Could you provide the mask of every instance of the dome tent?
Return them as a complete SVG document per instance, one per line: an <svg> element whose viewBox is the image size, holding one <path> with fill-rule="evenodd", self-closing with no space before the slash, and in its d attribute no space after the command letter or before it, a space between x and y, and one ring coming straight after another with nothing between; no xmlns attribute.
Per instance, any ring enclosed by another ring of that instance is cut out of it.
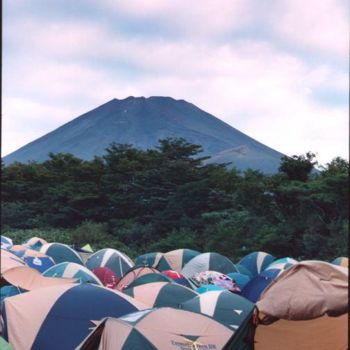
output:
<svg viewBox="0 0 350 350"><path fill-rule="evenodd" d="M135 260L135 266L142 266L154 268L157 268L158 265L160 260L163 256L163 253L159 252L151 252L138 256Z"/></svg>
<svg viewBox="0 0 350 350"><path fill-rule="evenodd" d="M256 326L253 321L256 318L257 312L254 304L242 297L226 290L222 291L211 291L204 293L185 302L180 305L182 309L208 315L217 321L231 328L235 331L234 339L237 349L244 349L249 350L253 347L255 330Z"/></svg>
<svg viewBox="0 0 350 350"><path fill-rule="evenodd" d="M35 250L40 250L40 249L44 244L48 244L48 242L41 238L37 237L33 237L23 242L22 245L27 246L32 249Z"/></svg>
<svg viewBox="0 0 350 350"><path fill-rule="evenodd" d="M5 236L1 235L1 248L4 249L8 249L12 247L13 246L13 242L12 239L9 238Z"/></svg>
<svg viewBox="0 0 350 350"><path fill-rule="evenodd" d="M151 307L163 307L167 306L177 308L179 304L194 297L199 294L191 289L175 283L160 282L156 282L125 289L124 292L128 295Z"/></svg>
<svg viewBox="0 0 350 350"><path fill-rule="evenodd" d="M199 272L210 271L208 270L220 272L226 274L232 272L238 272L233 263L226 257L218 253L209 252L207 253L203 253L191 259L184 267L181 272L186 278L190 278Z"/></svg>
<svg viewBox="0 0 350 350"><path fill-rule="evenodd" d="M98 267L108 267L120 278L134 265L131 259L121 252L115 249L107 248L106 249L102 249L96 252L89 257L86 262L86 266L91 270L92 270Z"/></svg>
<svg viewBox="0 0 350 350"><path fill-rule="evenodd" d="M102 321L80 345L76 350L130 350L141 349L145 350L168 349L235 349L234 344L231 344L234 331L230 328L205 315L183 310L178 310L166 307L163 308L151 309L130 314L118 319L111 318L107 318Z"/></svg>
<svg viewBox="0 0 350 350"><path fill-rule="evenodd" d="M100 286L88 284L77 284L69 286L59 286L43 288L5 299L3 310L3 316L6 332L6 339L13 345L16 350L41 349L59 350L64 349L74 349L89 333L94 320L99 320L107 316L118 317L145 308L140 303L125 295Z"/></svg>
<svg viewBox="0 0 350 350"><path fill-rule="evenodd" d="M116 289L121 291L131 284L131 283L139 277L149 274L154 273L159 273L159 271L154 268L145 266L135 266L131 268L130 268L118 282L116 286Z"/></svg>
<svg viewBox="0 0 350 350"><path fill-rule="evenodd" d="M263 252L252 252L241 259L238 264L243 266L249 270L252 274L253 277L257 275L261 272L276 259L273 256L267 253Z"/></svg>
<svg viewBox="0 0 350 350"><path fill-rule="evenodd" d="M157 269L161 271L168 270L174 270L180 273L182 269L191 259L200 254L200 252L194 250L188 249L178 249L176 250L170 251L164 254L163 255L160 260L157 266Z"/></svg>
<svg viewBox="0 0 350 350"><path fill-rule="evenodd" d="M62 262L71 262L76 263L82 265L84 265L82 260L78 253L70 247L68 245L59 243L49 243L41 246L40 251L40 252L45 254L49 256L54 260L56 264L58 264Z"/></svg>
<svg viewBox="0 0 350 350"><path fill-rule="evenodd" d="M89 270L85 267L79 264L68 262L63 262L56 265L46 270L43 274L43 276L50 277L70 278L74 278L77 282L82 283L91 283L93 284L102 285L99 279Z"/></svg>

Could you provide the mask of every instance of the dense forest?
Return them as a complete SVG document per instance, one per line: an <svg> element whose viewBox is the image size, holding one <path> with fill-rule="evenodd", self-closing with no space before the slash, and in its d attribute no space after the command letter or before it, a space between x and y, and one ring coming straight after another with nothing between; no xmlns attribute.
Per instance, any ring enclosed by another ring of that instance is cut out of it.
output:
<svg viewBox="0 0 350 350"><path fill-rule="evenodd" d="M224 165L206 164L206 157L201 157L202 146L192 144L183 139L165 139L160 141L156 149L141 151L129 145L111 144L103 157L96 157L90 161L84 161L70 154L50 154L50 159L42 163L15 163L5 166L2 162L2 233L14 239L17 243L33 236L39 236L48 240L81 246L89 242L95 249L109 247L119 249L133 257L146 252L171 250L184 247L202 251L215 251L235 260L254 250L266 251L278 257L290 256L295 258L328 260L347 254L348 234L348 186L349 162L338 157L319 170L315 169L315 154L309 153L300 156L282 157L278 174L267 175L255 170L240 171L228 168Z"/></svg>

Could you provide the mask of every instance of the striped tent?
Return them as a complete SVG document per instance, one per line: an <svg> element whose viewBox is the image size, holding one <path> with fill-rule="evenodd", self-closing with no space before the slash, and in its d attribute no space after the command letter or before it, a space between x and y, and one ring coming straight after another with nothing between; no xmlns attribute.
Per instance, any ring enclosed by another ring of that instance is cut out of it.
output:
<svg viewBox="0 0 350 350"><path fill-rule="evenodd" d="M277 270L281 272L291 267L296 264L285 262L286 263L281 263L271 264L261 273L266 272L270 270Z"/></svg>
<svg viewBox="0 0 350 350"><path fill-rule="evenodd" d="M86 266L91 270L92 270L98 267L107 267L111 269L119 278L123 276L130 268L134 266L134 265L131 259L121 252L117 250L108 248L97 251L88 258L86 262Z"/></svg>
<svg viewBox="0 0 350 350"><path fill-rule="evenodd" d="M274 268L285 269L289 267L298 263L298 261L292 258L288 257L283 257L285 258L282 258L272 261L264 270L271 268Z"/></svg>
<svg viewBox="0 0 350 350"><path fill-rule="evenodd" d="M218 253L205 253L198 255L190 260L184 267L181 272L186 278L191 278L196 274L200 272L208 271L208 270L220 272L226 274L232 272L238 272L234 264L226 257Z"/></svg>
<svg viewBox="0 0 350 350"><path fill-rule="evenodd" d="M183 310L178 310L165 307L166 308L152 309L143 311L125 316L118 319L114 319L110 318L103 320L89 336L76 350L134 350L139 349L146 350L169 349L179 350L230 349L234 349L230 344L234 333L232 329L205 315Z"/></svg>
<svg viewBox="0 0 350 350"><path fill-rule="evenodd" d="M167 306L177 308L179 304L194 297L198 295L196 292L191 289L175 283L160 282L156 282L125 289L124 293L149 306L150 307L162 307Z"/></svg>
<svg viewBox="0 0 350 350"><path fill-rule="evenodd" d="M242 265L243 266L249 270L252 274L252 276L256 276L257 275L267 267L271 262L275 260L275 257L267 253L263 252L252 252L241 259L238 264Z"/></svg>
<svg viewBox="0 0 350 350"><path fill-rule="evenodd" d="M163 282L170 283L174 281L170 278L162 274L158 273L151 273L139 277L132 282L126 287L128 288L132 288L138 286L147 284L152 283L159 282Z"/></svg>
<svg viewBox="0 0 350 350"><path fill-rule="evenodd" d="M339 257L335 259L331 262L331 263L335 265L346 267L350 266L349 265L349 261L348 257Z"/></svg>
<svg viewBox="0 0 350 350"><path fill-rule="evenodd" d="M83 265L82 259L81 258L77 252L67 245L59 243L49 243L41 246L40 251L40 252L52 257L56 264L58 264L62 262L71 262Z"/></svg>
<svg viewBox="0 0 350 350"><path fill-rule="evenodd" d="M194 250L188 249L178 249L166 253L162 256L157 267L157 269L161 271L168 270L174 270L180 273L182 269L191 259L200 254L200 252Z"/></svg>
<svg viewBox="0 0 350 350"><path fill-rule="evenodd" d="M32 249L36 250L40 250L41 246L48 243L47 241L41 238L37 237L33 237L23 242L22 245L24 245L29 247Z"/></svg>
<svg viewBox="0 0 350 350"><path fill-rule="evenodd" d="M13 241L9 238L5 236L1 235L1 248L4 249L8 249L12 247L13 245Z"/></svg>
<svg viewBox="0 0 350 350"><path fill-rule="evenodd" d="M110 316L117 317L139 310L145 306L127 296L100 286L89 284L76 284L69 286L60 286L43 288L5 299L2 314L5 326L5 339L9 341L16 350L41 349L59 350L66 349L74 349L89 333L94 321Z"/></svg>
<svg viewBox="0 0 350 350"><path fill-rule="evenodd" d="M157 268L158 265L160 261L163 256L163 253L159 252L152 252L150 253L145 254L138 256L135 260L135 266L146 266L148 267Z"/></svg>
<svg viewBox="0 0 350 350"><path fill-rule="evenodd" d="M8 284L27 290L32 290L39 289L45 287L51 286L73 284L71 283L76 282L72 279L68 279L54 278L42 276L40 272L26 265L21 265L21 263L17 262L10 268L6 258L1 258L1 262L4 262L5 268L1 267L1 275L0 286Z"/></svg>
<svg viewBox="0 0 350 350"><path fill-rule="evenodd" d="M79 264L68 262L64 262L51 267L43 273L43 276L50 277L71 278L75 279L78 283L90 283L99 285L103 285L100 281L90 270L83 266Z"/></svg>
<svg viewBox="0 0 350 350"><path fill-rule="evenodd" d="M130 268L118 282L115 289L120 290L120 291L124 289L131 283L139 277L140 277L147 274L154 273L158 273L160 272L156 269L151 267L143 266L135 266L131 268Z"/></svg>
<svg viewBox="0 0 350 350"><path fill-rule="evenodd" d="M194 312L205 314L213 318L217 321L233 329L237 337L235 340L236 348L239 349L253 349L255 327L252 321L253 315L257 313L254 304L240 296L226 291L211 291L197 296L181 304L181 309Z"/></svg>

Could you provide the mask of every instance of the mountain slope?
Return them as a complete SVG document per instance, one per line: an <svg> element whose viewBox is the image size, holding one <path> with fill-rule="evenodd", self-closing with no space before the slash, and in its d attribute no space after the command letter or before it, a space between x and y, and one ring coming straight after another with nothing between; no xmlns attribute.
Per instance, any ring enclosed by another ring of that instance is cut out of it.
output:
<svg viewBox="0 0 350 350"><path fill-rule="evenodd" d="M155 97L143 98L128 97L122 100L114 99L93 110L88 112L15 151L4 158L5 165L16 161L25 162L31 160L41 162L47 159L49 152L57 153L62 152L71 153L83 159L91 159L96 155L102 155L111 142L131 144L140 149L154 148L160 139L168 137L182 137L193 143L200 144L204 147L204 155L212 155L212 161L219 162L230 162L239 169L254 168L269 173L277 171L282 154L260 143L220 120L195 106L183 100L177 100L167 97Z"/></svg>

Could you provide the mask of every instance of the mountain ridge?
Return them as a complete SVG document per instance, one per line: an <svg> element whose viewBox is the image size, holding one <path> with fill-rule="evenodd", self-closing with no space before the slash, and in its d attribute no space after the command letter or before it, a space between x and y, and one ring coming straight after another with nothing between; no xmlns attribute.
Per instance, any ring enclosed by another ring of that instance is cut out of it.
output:
<svg viewBox="0 0 350 350"><path fill-rule="evenodd" d="M96 155L102 155L111 142L131 144L136 147L144 150L155 147L160 139L168 137L182 137L193 143L201 144L204 150L203 155L208 155L212 157L212 161L223 159L242 170L249 168L257 169L269 173L277 171L282 154L250 137L216 117L202 110L193 104L182 99L176 100L170 97L152 96L147 98L130 96L124 99L113 99L79 116L11 153L3 158L6 165L15 161L26 162L31 160L41 162L47 159L49 152L57 153L61 152L73 154L83 159L91 159ZM241 147L245 148L245 153L232 151Z"/></svg>

